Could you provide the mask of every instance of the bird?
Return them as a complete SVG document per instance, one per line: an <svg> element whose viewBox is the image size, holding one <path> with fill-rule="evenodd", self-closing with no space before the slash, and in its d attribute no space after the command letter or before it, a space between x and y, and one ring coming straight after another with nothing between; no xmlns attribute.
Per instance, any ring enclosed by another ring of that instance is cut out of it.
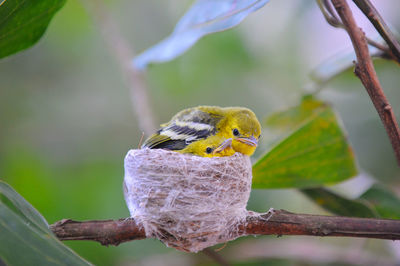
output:
<svg viewBox="0 0 400 266"><path fill-rule="evenodd" d="M255 114L250 109L242 107L200 106L186 109L179 112L168 122L160 125L160 129L155 133L145 140L141 148L162 149L177 151L183 153L194 149L189 145L200 146L206 144L201 142L196 144L197 141L204 140L213 136L218 137L210 139L216 142L212 146L218 148L224 141L228 141L233 151L238 152L250 156L254 153L261 135L261 126ZM216 156L226 153L220 151L216 153L211 153ZM226 154L231 154L227 151Z"/></svg>
<svg viewBox="0 0 400 266"><path fill-rule="evenodd" d="M203 157L219 157L230 156L234 154L235 152L232 147L232 139L226 139L222 137L213 135L207 138L196 141L188 145L182 150L177 150L177 152L183 153L187 153Z"/></svg>

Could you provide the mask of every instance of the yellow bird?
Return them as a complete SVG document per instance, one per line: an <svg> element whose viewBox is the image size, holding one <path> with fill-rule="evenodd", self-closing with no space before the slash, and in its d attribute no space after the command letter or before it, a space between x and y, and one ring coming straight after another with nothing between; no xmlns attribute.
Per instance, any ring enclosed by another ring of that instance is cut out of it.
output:
<svg viewBox="0 0 400 266"><path fill-rule="evenodd" d="M220 146L227 148L231 146L234 152L239 152L249 156L253 154L258 144L261 132L261 127L257 118L253 112L247 108L239 107L200 106L183 110L175 115L168 123L162 124L160 129L143 143L142 148L163 149L179 151L185 153L197 146L203 149L206 144L217 148ZM197 141L204 140L213 136L217 137L211 139L206 142L196 144ZM219 156L226 153L219 150L217 153L210 153L214 156ZM199 151L197 155L204 156L203 151ZM226 140L230 145L222 145ZM216 142L210 145L211 140Z"/></svg>
<svg viewBox="0 0 400 266"><path fill-rule="evenodd" d="M217 157L230 156L234 154L235 152L232 147L232 139L226 139L222 137L216 136L210 136L210 137L196 141L188 145L182 150L177 150L177 152L184 153L188 153L199 156L204 157Z"/></svg>

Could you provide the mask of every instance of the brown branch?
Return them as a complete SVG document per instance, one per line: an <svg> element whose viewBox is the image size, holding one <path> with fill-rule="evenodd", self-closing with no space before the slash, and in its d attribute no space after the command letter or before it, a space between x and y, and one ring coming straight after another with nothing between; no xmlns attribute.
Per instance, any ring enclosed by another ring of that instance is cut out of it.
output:
<svg viewBox="0 0 400 266"><path fill-rule="evenodd" d="M284 210L274 210L272 216L268 213L260 216L249 215L245 223L239 225L239 236L254 235L294 235L327 236L356 237L381 239L400 240L400 220L343 217L335 216L326 216L290 213ZM126 241L137 240L146 238L144 229L136 223L134 219L105 220L101 221L98 220L81 222L64 219L50 226L51 229L60 240L90 240L99 242L103 245L117 245Z"/></svg>
<svg viewBox="0 0 400 266"><path fill-rule="evenodd" d="M123 242L134 240L146 239L145 230L132 219L128 218L127 219L111 220L95 220L79 222L68 219L61 220L51 225L50 228L57 237L61 240L90 240L99 242L103 245L118 245Z"/></svg>
<svg viewBox="0 0 400 266"><path fill-rule="evenodd" d="M214 250L210 248L206 248L201 252L204 254L215 261L218 265L225 266L230 266L230 263L226 261L224 257L223 257Z"/></svg>
<svg viewBox="0 0 400 266"><path fill-rule="evenodd" d="M328 0L317 0L317 3L326 21L332 26L336 28L345 29L345 27L338 16ZM381 44L374 40L369 38L366 36L367 43L381 51L381 53L376 53L373 57L378 57L389 60L393 60L398 63L400 64L400 59L395 56L390 48L385 45Z"/></svg>
<svg viewBox="0 0 400 266"><path fill-rule="evenodd" d="M92 15L99 27L105 41L109 48L110 52L115 58L121 69L129 87L131 96L132 107L138 121L139 127L147 135L151 135L156 129L153 114L150 103L150 99L143 74L138 71L133 65L132 61L134 54L132 46L128 44L120 32L119 28L103 6L105 2L101 1L83 1L86 5L88 10Z"/></svg>
<svg viewBox="0 0 400 266"><path fill-rule="evenodd" d="M399 63L400 61L400 44L397 39L393 34L377 10L369 0L352 0L358 7L367 17L388 45L393 55Z"/></svg>
<svg viewBox="0 0 400 266"><path fill-rule="evenodd" d="M381 86L374 68L368 49L367 43L364 32L357 26L346 0L331 0L342 21L351 40L357 57L357 61L355 64L355 73L360 79L367 91L383 123L389 137L399 165L400 165L400 132L393 110L386 97Z"/></svg>
<svg viewBox="0 0 400 266"><path fill-rule="evenodd" d="M359 237L383 239L400 240L400 220L379 219L369 218L359 218L335 216L326 216L303 214L296 214L283 210L276 211L268 221L268 216L259 218L249 216L246 224L243 228L245 235L300 235L323 236Z"/></svg>

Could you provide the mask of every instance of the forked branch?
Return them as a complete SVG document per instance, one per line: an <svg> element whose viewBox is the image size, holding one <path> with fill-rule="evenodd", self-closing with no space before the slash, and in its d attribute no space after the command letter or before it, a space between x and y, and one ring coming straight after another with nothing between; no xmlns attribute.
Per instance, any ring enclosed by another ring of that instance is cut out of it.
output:
<svg viewBox="0 0 400 266"><path fill-rule="evenodd" d="M375 28L386 42L390 48L391 52L396 59L397 62L400 62L400 44L397 39L391 31L377 10L369 0L352 0L358 7L361 10L374 26Z"/></svg>
<svg viewBox="0 0 400 266"><path fill-rule="evenodd" d="M357 60L355 63L355 73L359 78L366 89L383 123L389 137L397 159L398 164L400 165L400 131L392 108L383 91L374 68L369 52L365 35L361 28L358 27L346 0L331 0L352 42L356 54Z"/></svg>

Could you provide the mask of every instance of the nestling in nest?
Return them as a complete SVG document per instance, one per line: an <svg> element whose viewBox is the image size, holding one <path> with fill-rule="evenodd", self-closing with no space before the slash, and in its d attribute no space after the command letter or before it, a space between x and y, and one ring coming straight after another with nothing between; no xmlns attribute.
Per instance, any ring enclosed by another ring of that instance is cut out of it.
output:
<svg viewBox="0 0 400 266"><path fill-rule="evenodd" d="M129 151L125 159L125 169L124 188L125 198L132 217L144 226L147 237L156 237L169 246L188 252L196 252L213 245L237 238L238 226L248 214L246 207L251 188L252 168L249 156L255 151L260 133L260 124L253 112L248 109L236 107L226 108L202 106L181 111L144 142L142 149Z"/></svg>

